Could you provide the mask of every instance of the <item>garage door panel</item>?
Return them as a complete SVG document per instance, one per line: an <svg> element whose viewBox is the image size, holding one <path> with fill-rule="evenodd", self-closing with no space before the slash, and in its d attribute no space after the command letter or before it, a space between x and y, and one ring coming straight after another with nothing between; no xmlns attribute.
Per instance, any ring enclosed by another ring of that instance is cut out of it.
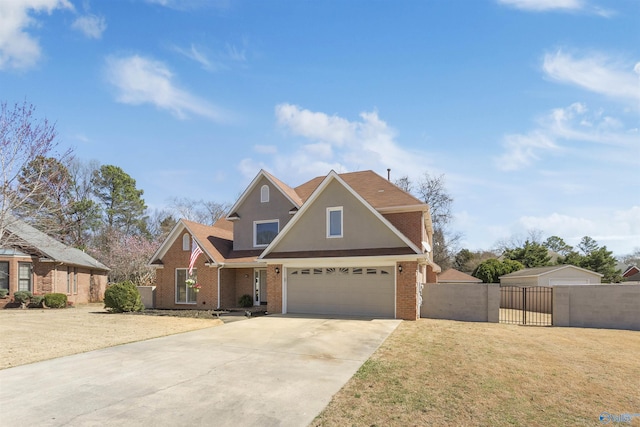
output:
<svg viewBox="0 0 640 427"><path fill-rule="evenodd" d="M395 311L395 289L393 275L393 267L345 268L326 268L293 269L287 272L287 311L291 313L298 313L389 317L394 317Z"/></svg>

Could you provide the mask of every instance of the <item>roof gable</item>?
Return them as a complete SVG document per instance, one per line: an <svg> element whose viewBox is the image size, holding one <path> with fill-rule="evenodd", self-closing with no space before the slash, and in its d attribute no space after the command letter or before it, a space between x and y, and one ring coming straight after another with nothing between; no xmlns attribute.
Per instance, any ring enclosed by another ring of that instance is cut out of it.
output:
<svg viewBox="0 0 640 427"><path fill-rule="evenodd" d="M233 223L225 219L220 219L212 226L206 225L184 219L180 219L149 261L149 265L153 266L162 265L162 259L167 253L174 243L183 236L186 231L197 243L212 264L217 266L229 263L252 263L262 250L244 251L233 251Z"/></svg>
<svg viewBox="0 0 640 427"><path fill-rule="evenodd" d="M261 259L275 250L281 242L285 240L287 236L314 206L314 204L325 191L331 183L335 182L343 188L367 211L394 235L405 246L409 248L413 253L420 254L422 253L408 238L401 233L385 218L375 209L359 194L344 181L335 171L331 171L313 191L306 199L303 205L292 219L280 232L260 256Z"/></svg>
<svg viewBox="0 0 640 427"><path fill-rule="evenodd" d="M268 181L284 195L292 204L296 208L300 208L303 202L295 190L290 187L266 171L261 169L242 194L231 208L227 217L227 219L235 219L234 215L239 208L245 201L247 197L251 194L255 187L258 185L262 178L264 178Z"/></svg>

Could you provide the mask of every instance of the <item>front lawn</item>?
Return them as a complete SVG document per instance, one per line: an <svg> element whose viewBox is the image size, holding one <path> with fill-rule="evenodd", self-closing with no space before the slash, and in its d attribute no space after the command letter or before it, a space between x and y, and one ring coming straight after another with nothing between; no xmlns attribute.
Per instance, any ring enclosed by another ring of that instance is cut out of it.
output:
<svg viewBox="0 0 640 427"><path fill-rule="evenodd" d="M603 425L598 418L604 412L614 415L637 414L631 424L610 422L610 425L627 425L640 426L640 332L632 331L572 328L537 327L422 319L416 322L404 322L331 401L330 405L313 421L312 426L390 426L467 425L500 426Z"/></svg>

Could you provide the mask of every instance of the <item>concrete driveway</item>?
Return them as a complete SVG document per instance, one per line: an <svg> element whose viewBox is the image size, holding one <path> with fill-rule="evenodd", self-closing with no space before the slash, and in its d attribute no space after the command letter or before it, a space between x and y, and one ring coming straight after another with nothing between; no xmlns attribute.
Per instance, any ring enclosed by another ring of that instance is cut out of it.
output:
<svg viewBox="0 0 640 427"><path fill-rule="evenodd" d="M259 317L227 324L222 326L119 346L8 369L0 371L0 426L114 426L119 425L200 426L307 426L335 394L399 324L400 320L310 318L287 315Z"/></svg>

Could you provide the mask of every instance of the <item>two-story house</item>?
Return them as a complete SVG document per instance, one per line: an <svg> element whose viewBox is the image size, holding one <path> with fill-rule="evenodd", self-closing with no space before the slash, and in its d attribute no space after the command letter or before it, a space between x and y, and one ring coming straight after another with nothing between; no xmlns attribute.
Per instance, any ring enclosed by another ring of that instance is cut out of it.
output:
<svg viewBox="0 0 640 427"><path fill-rule="evenodd" d="M340 174L333 172L292 188L262 169L230 210L228 215L211 227L181 219L153 256L149 264L156 267L156 308L178 308L209 309L237 307L240 296L250 295L255 305L266 304L268 313L300 313L382 317L413 320L419 317L422 283L436 282L436 274L441 269L431 260L432 226L428 205L371 171ZM204 253L197 260L192 274L202 288L197 292L187 284L190 255L196 243Z"/></svg>

